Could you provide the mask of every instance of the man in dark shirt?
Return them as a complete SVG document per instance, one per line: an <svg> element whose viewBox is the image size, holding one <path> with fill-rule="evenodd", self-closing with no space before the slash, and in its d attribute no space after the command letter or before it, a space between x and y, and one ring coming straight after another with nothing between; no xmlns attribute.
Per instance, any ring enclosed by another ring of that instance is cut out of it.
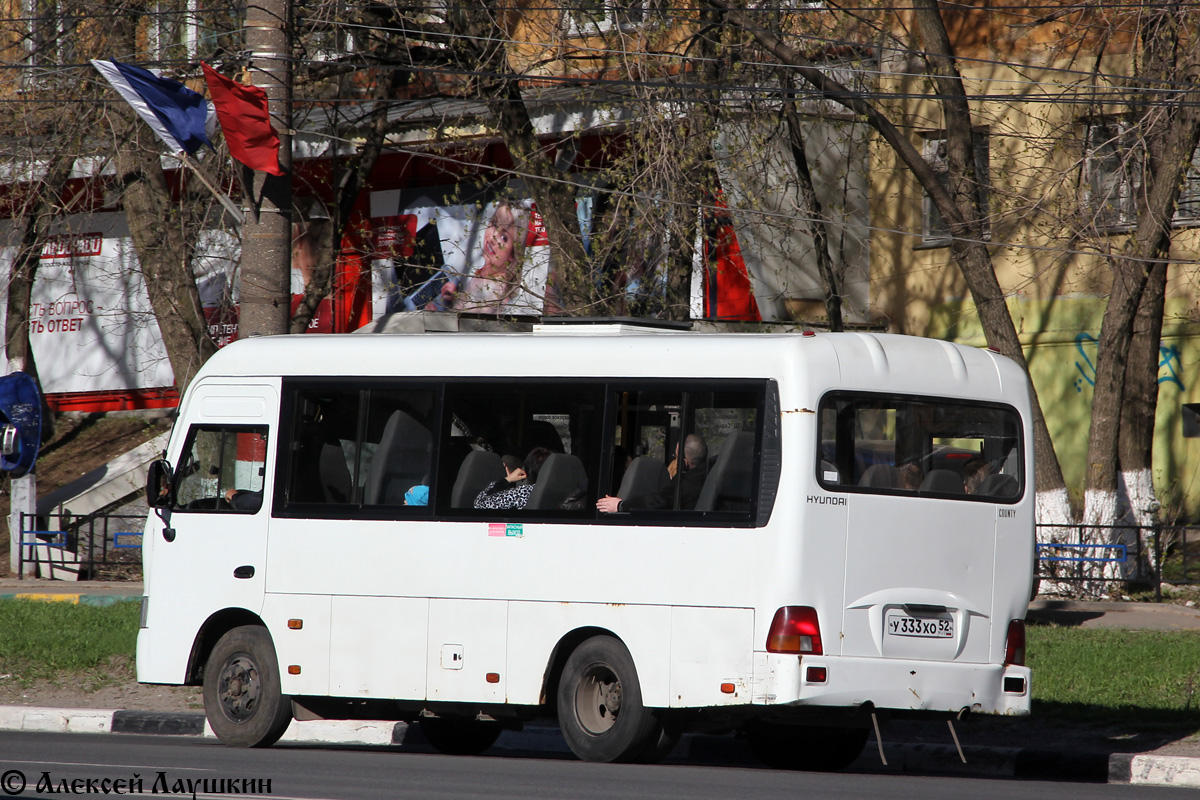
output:
<svg viewBox="0 0 1200 800"><path fill-rule="evenodd" d="M601 512L611 513L619 511L650 509L673 509L678 486L680 509L691 510L695 508L705 481L707 470L707 446L703 439L695 434L690 434L684 439L682 464L668 484L658 491L624 500L610 495L597 500L597 507ZM676 454L677 460L679 449L677 445Z"/></svg>

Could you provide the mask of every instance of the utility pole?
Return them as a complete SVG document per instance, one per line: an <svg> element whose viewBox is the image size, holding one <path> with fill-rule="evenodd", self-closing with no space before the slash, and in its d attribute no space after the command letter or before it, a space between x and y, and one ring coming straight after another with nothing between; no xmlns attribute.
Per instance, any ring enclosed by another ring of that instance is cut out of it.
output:
<svg viewBox="0 0 1200 800"><path fill-rule="evenodd" d="M247 6L244 32L249 58L250 83L266 92L272 124L280 139L279 164L284 175L280 177L256 171L245 187L250 191L244 216L242 243L239 339L257 335L287 334L289 328L291 299L290 284L292 227L292 155L291 144L292 122L292 0L252 0Z"/></svg>

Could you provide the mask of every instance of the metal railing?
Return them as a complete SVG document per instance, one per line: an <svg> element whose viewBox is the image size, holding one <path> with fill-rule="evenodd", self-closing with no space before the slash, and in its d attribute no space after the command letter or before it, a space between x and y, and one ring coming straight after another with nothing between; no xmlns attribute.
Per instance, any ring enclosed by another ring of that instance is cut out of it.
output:
<svg viewBox="0 0 1200 800"><path fill-rule="evenodd" d="M1200 526L1158 525L1147 527L1126 524L1106 525L1070 525L1038 524L1038 576L1044 582L1140 585L1154 590L1156 599L1161 600L1163 583L1180 584L1200 584Z"/></svg>
<svg viewBox="0 0 1200 800"><path fill-rule="evenodd" d="M18 561L18 577L34 576L92 579L137 578L141 576L141 545L146 516L113 514L86 516L75 516L65 512L40 515L22 513Z"/></svg>

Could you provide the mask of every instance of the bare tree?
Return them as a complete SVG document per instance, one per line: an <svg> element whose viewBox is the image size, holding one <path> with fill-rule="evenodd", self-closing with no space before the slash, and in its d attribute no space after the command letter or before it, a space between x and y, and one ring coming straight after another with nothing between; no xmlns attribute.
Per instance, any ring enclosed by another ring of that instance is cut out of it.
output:
<svg viewBox="0 0 1200 800"><path fill-rule="evenodd" d="M1135 228L1107 258L1113 277L1111 295L1103 318L1097 362L1083 520L1091 525L1110 524L1116 517L1118 442L1125 436L1127 461L1144 471L1148 466L1149 432L1153 417L1150 386L1156 385L1157 359L1148 355L1157 344L1155 318L1161 318L1161 302L1144 296L1148 278L1165 259L1170 241L1170 223L1182 180L1196 146L1196 104L1190 98L1195 76L1196 47L1200 44L1188 12L1178 9L1156 9L1145 18L1137 39L1143 47L1142 71L1133 86L1157 86L1154 103L1145 103L1145 92L1133 89L1128 102L1140 123L1146 150L1146 168L1138 200ZM935 0L915 0L911 18L945 127L947 173L944 183L885 109L888 104L836 82L784 40L784 32L765 29L760 19L719 0L708 1L726 10L729 22L751 33L768 52L795 71L824 96L847 106L868 121L915 178L950 228L952 258L968 286L989 344L1028 368L992 262L985 228L990 212L982 203L973 132L975 120L943 16ZM1035 404L1035 443L1040 521L1064 524L1074 519L1060 465L1039 404ZM1134 320L1142 301L1141 347L1132 352ZM1073 47L1097 47L1097 38L1071 33ZM1127 379L1143 399L1140 404L1125 404ZM1099 11L1098 18L1113 24L1112 15ZM1121 22L1128 27L1129 14Z"/></svg>

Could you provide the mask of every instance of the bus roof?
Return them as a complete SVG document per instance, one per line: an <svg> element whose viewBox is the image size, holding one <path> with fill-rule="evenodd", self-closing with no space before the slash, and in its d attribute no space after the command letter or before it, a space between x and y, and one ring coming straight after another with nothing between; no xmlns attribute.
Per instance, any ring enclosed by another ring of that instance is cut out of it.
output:
<svg viewBox="0 0 1200 800"><path fill-rule="evenodd" d="M196 380L224 377L338 377L521 377L640 378L689 377L727 378L786 378L802 367L811 382L818 386L999 399L1007 394L1027 395L1025 375L1016 364L995 352L932 339L891 334L857 332L785 334L606 331L595 325L585 333L542 329L532 333L467 333L294 335L250 338L226 346L205 364Z"/></svg>

